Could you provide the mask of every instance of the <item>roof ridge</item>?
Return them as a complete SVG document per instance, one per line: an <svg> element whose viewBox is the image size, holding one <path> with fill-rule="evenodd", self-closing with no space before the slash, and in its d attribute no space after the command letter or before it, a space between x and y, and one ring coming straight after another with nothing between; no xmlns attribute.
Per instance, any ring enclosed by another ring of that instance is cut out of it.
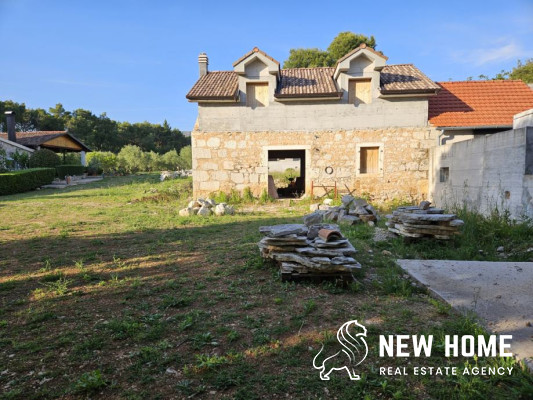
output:
<svg viewBox="0 0 533 400"><path fill-rule="evenodd" d="M414 66L414 64L412 63L402 63L398 64L389 64L385 65L385 67L392 66L398 66L407 65Z"/></svg>

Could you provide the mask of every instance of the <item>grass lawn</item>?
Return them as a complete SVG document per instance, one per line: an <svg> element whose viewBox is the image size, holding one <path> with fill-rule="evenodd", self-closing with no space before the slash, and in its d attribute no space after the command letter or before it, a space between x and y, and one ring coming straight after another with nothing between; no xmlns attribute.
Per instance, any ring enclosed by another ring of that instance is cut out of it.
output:
<svg viewBox="0 0 533 400"><path fill-rule="evenodd" d="M442 350L443 334L477 334L484 331L470 318L456 316L445 306L411 284L392 260L398 257L498 259L494 246L500 242L514 251L509 259L527 260L528 228L519 227L490 230L493 225L471 220L462 239L443 244L408 244L399 239L376 243L372 240L373 228L360 226L344 231L359 251L356 257L365 267L358 282L343 289L332 284L281 283L277 270L258 256L259 225L300 222L307 204L274 205L231 216L203 218L178 216L178 211L187 203L191 185L189 180L158 182L157 174L107 179L103 181L58 191L44 190L0 198L0 399L87 398L164 399L176 398L297 399L335 398L340 399L506 399L533 398L533 379L512 361L492 358L478 359L445 358ZM368 328L369 357L360 367L362 381L351 382L343 371L332 374L330 382L321 381L311 362L323 342L332 343L339 325L351 319L359 320ZM512 376L380 376L379 366L411 366L416 363L428 366L457 366L459 371L472 364L514 366ZM432 358L379 358L377 342L379 334L431 334L436 336Z"/></svg>

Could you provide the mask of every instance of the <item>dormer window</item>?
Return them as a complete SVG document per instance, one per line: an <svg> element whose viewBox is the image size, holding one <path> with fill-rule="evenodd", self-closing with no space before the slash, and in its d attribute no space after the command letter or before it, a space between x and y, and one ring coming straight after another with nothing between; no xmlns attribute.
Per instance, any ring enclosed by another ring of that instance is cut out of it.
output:
<svg viewBox="0 0 533 400"><path fill-rule="evenodd" d="M371 87L371 79L350 79L348 87L348 102L357 106L361 104L368 104L372 102Z"/></svg>
<svg viewBox="0 0 533 400"><path fill-rule="evenodd" d="M253 109L259 107L263 107L268 106L269 100L268 83L264 82L259 83L246 83L246 104Z"/></svg>

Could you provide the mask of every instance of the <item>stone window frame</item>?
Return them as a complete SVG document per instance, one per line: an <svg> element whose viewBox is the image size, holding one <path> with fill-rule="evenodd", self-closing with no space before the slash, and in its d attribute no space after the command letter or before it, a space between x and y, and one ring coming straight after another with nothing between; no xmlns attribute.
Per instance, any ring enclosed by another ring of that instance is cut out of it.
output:
<svg viewBox="0 0 533 400"><path fill-rule="evenodd" d="M356 144L356 177L364 178L365 177L382 177L384 174L384 142L363 142ZM379 173L360 173L361 153L361 148L366 148L368 147L378 147L379 156L378 165Z"/></svg>

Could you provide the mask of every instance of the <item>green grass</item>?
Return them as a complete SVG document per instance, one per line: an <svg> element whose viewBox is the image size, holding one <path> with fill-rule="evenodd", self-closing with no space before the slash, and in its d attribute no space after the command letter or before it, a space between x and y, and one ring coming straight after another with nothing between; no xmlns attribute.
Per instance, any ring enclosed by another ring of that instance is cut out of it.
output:
<svg viewBox="0 0 533 400"><path fill-rule="evenodd" d="M44 190L0 198L1 242L0 259L0 399L103 398L224 398L247 399L259 398L466 399L490 398L531 399L532 378L511 361L491 358L482 360L446 359L438 350L425 364L464 367L467 362L482 365L511 365L518 370L510 377L380 377L378 367L387 364L407 366L409 359L381 360L377 353L378 334L434 334L439 346L444 334L485 333L472 318L457 316L449 307L413 286L394 262L395 257L500 259L495 249L500 244L509 249L508 259L526 260L529 228L499 217L484 219L468 214L460 215L466 222L463 237L447 243L421 242L408 243L399 238L374 244L372 228L362 225L344 230L359 252L356 257L364 266L356 281L344 288L331 283L282 283L275 268L258 257L259 225L299 222L309 202L269 204L267 213L260 208L218 218L180 217L178 213L190 200L191 181L187 179L159 182L156 174L120 177L58 191ZM343 373L333 374L330 382L321 382L311 363L322 342L333 344L338 326L351 318L366 323L371 350L360 382L350 382ZM224 198L243 204L242 196L232 193Z"/></svg>

